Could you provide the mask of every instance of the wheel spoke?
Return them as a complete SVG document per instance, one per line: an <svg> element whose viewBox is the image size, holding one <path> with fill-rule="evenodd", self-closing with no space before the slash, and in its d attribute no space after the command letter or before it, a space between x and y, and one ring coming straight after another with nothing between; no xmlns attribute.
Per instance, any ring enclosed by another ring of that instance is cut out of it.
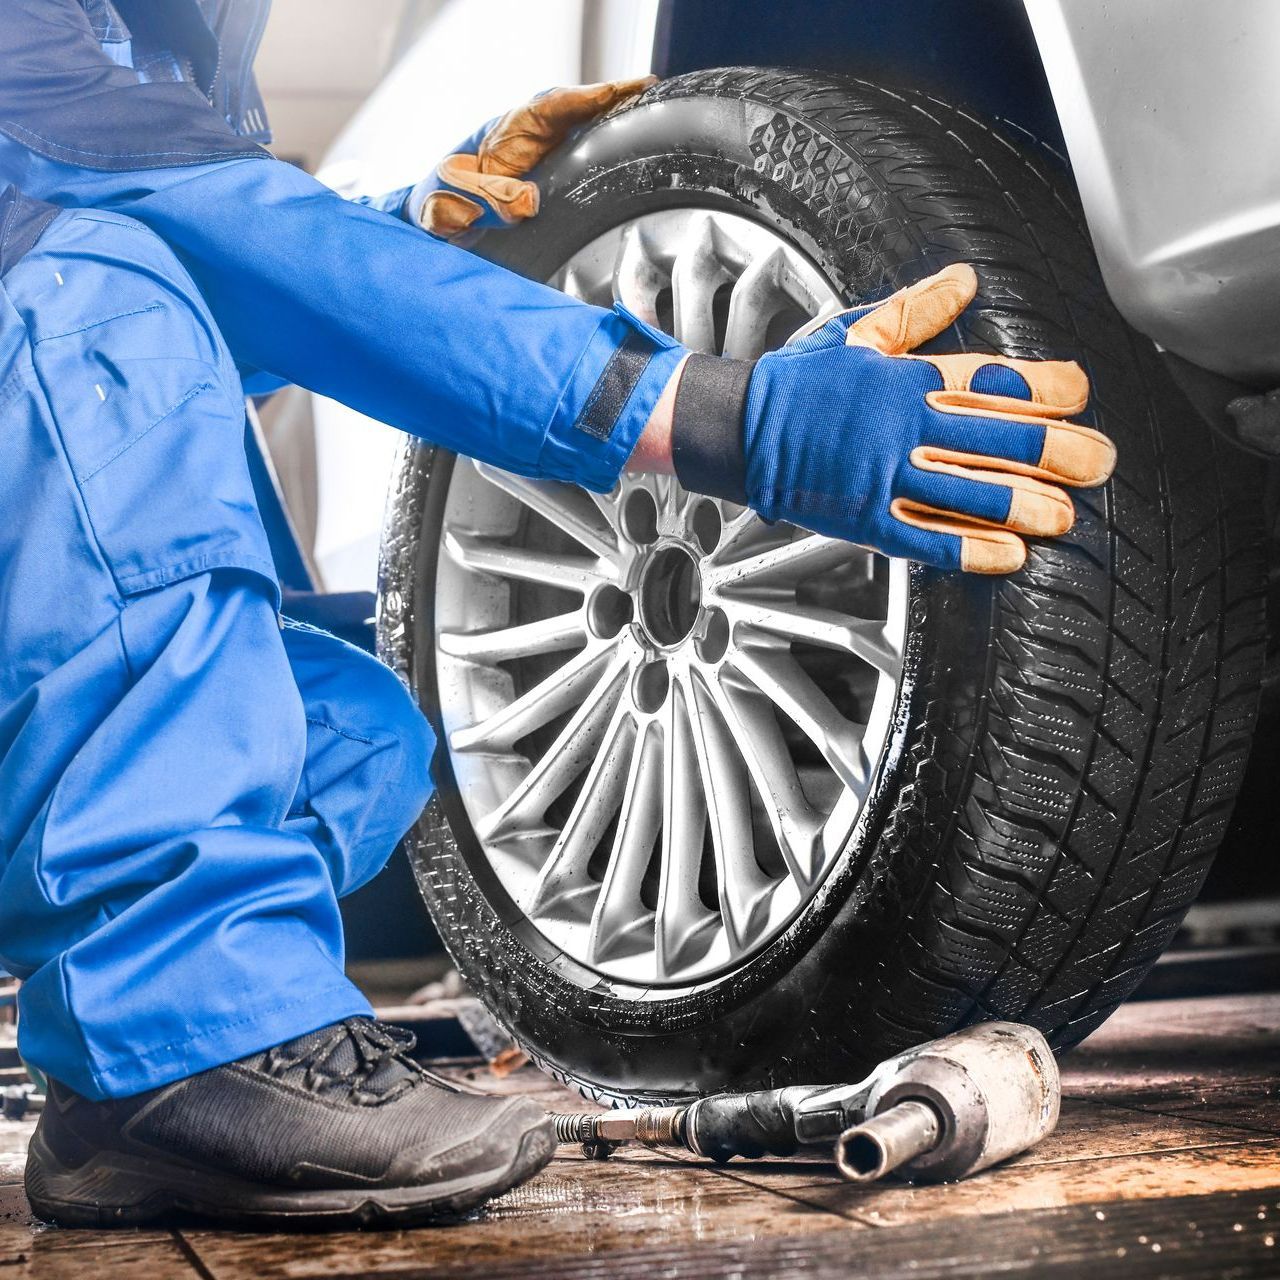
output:
<svg viewBox="0 0 1280 1280"><path fill-rule="evenodd" d="M683 531L683 507L692 499L679 485L674 475L655 474L647 478L658 509L658 535L677 535Z"/></svg>
<svg viewBox="0 0 1280 1280"><path fill-rule="evenodd" d="M556 652L582 644L588 638L583 613L579 610L523 624L481 632L439 631L436 638L441 652L451 657L481 663L491 664L509 661L536 654Z"/></svg>
<svg viewBox="0 0 1280 1280"><path fill-rule="evenodd" d="M714 353L716 348L714 301L718 288L732 279L733 275L720 258L713 224L708 217L698 222L678 253L672 275L675 337L686 346L697 352Z"/></svg>
<svg viewBox="0 0 1280 1280"><path fill-rule="evenodd" d="M613 277L613 295L644 322L655 326L659 324L657 296L668 283L668 275L652 258L640 227L633 224L624 234Z"/></svg>
<svg viewBox="0 0 1280 1280"><path fill-rule="evenodd" d="M619 812L619 820L606 874L595 908L587 951L589 962L600 963L630 951L637 943L652 945L654 913L645 907L641 897L643 882L654 846L662 828L663 784L661 731L655 721L647 721L640 727Z"/></svg>
<svg viewBox="0 0 1280 1280"><path fill-rule="evenodd" d="M879 671L896 678L901 672L902 656L888 636L883 622L852 617L833 610L790 603L775 603L736 598L727 591L713 597L734 623L810 644L843 651L857 656Z"/></svg>
<svg viewBox="0 0 1280 1280"><path fill-rule="evenodd" d="M722 527L720 539L711 558L712 565L723 565L736 559L743 559L751 547L764 541L775 547L782 531L779 527L767 525L751 508L732 508L725 513L728 504L721 502L721 509L726 518Z"/></svg>
<svg viewBox="0 0 1280 1280"><path fill-rule="evenodd" d="M723 356L736 359L756 359L766 351L769 322L791 300L781 284L786 269L785 256L780 248L751 262L736 284L731 296L724 345Z"/></svg>
<svg viewBox="0 0 1280 1280"><path fill-rule="evenodd" d="M725 591L745 582L754 587L765 585L792 584L839 565L851 556L871 554L865 550L841 540L818 535L809 535L798 540L767 549L740 560L709 565L703 572L704 583Z"/></svg>
<svg viewBox="0 0 1280 1280"><path fill-rule="evenodd" d="M569 267L564 272L559 285L560 289L568 295L580 300L589 301L589 291L587 283L580 272L575 267Z"/></svg>
<svg viewBox="0 0 1280 1280"><path fill-rule="evenodd" d="M785 647L752 647L739 648L734 660L737 670L786 714L814 744L842 783L860 797L864 794L867 770L862 750L863 727L846 720Z"/></svg>
<svg viewBox="0 0 1280 1280"><path fill-rule="evenodd" d="M617 559L618 551L617 538L612 528L600 521L598 511L583 489L568 484L519 476L482 463L476 463L477 470L484 478L528 507L573 538L597 557L612 561Z"/></svg>
<svg viewBox="0 0 1280 1280"><path fill-rule="evenodd" d="M718 917L701 902L699 887L703 838L706 821L706 796L702 787L690 729L689 713L679 686L674 686L668 698L664 725L662 867L655 934L656 959L659 976L665 979L687 965L712 941Z"/></svg>
<svg viewBox="0 0 1280 1280"><path fill-rule="evenodd" d="M589 861L620 805L627 782L635 734L635 718L623 699L619 701L581 789L544 866L528 911L586 920L601 886L589 874Z"/></svg>
<svg viewBox="0 0 1280 1280"><path fill-rule="evenodd" d="M816 844L823 820L805 796L789 750L767 699L758 692L724 678L708 682L708 688L744 759L757 792L763 802L772 830L792 877L802 886L812 882L820 853Z"/></svg>
<svg viewBox="0 0 1280 1280"><path fill-rule="evenodd" d="M539 826L547 807L587 766L594 757L621 691L621 682L629 664L618 657L604 672L552 743L501 805L477 824L477 833L483 840L498 841L531 829L535 832L545 829Z"/></svg>
<svg viewBox="0 0 1280 1280"><path fill-rule="evenodd" d="M766 912L772 883L755 860L746 766L700 680L685 676L679 680L690 713L690 732L705 797L716 866L721 913L728 935L731 955L737 955L747 947L761 915Z"/></svg>
<svg viewBox="0 0 1280 1280"><path fill-rule="evenodd" d="M498 753L509 750L520 739L581 702L595 685L601 669L615 646L597 643L586 647L554 672L503 708L476 725L453 730L448 740L452 751Z"/></svg>
<svg viewBox="0 0 1280 1280"><path fill-rule="evenodd" d="M587 496L614 531L616 536L619 518L618 503L620 487L615 485L614 489L604 494L589 490L585 491Z"/></svg>
<svg viewBox="0 0 1280 1280"><path fill-rule="evenodd" d="M612 576L596 562L582 557L563 557L506 545L472 534L450 531L444 538L445 551L463 568L499 577L531 582L585 593L591 586Z"/></svg>

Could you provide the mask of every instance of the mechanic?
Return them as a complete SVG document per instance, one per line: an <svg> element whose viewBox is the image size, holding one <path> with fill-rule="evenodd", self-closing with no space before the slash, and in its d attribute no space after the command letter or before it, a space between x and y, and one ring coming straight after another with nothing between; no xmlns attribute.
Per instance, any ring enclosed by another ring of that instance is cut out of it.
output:
<svg viewBox="0 0 1280 1280"><path fill-rule="evenodd" d="M415 188L350 202L263 149L270 136L250 69L268 0L7 0L0 38L0 375L5 458L0 491L0 963L21 978L21 1052L52 1078L26 1175L37 1214L67 1224L137 1223L177 1205L223 1221L416 1222L468 1208L530 1176L551 1157L553 1136L534 1103L451 1092L412 1063L404 1033L381 1025L345 974L337 900L376 874L429 798L432 733L393 673L338 639L286 619L246 463L244 397L291 381L420 437L513 471L609 491L624 467L675 472L686 487L749 504L762 514L947 569L1007 573L1023 564L1026 537L1062 534L1074 517L1064 485L1098 485L1110 474L1114 451L1102 435L1066 421L1086 407L1087 380L1076 364L908 353L946 330L975 294L973 270L955 265L887 300L821 323L784 351L747 364L694 355L623 309L596 309L489 264L448 240L535 215L539 190L523 175L572 132L646 88L645 81L552 91L482 128Z"/></svg>

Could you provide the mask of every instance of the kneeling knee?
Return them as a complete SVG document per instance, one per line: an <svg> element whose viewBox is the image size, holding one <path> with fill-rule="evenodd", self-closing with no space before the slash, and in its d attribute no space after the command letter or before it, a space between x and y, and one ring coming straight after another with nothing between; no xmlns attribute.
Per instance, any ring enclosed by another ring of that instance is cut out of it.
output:
<svg viewBox="0 0 1280 1280"><path fill-rule="evenodd" d="M411 694L391 671L384 669L386 678L370 706L377 718L377 731L394 742L395 765L389 772L383 803L403 817L403 830L407 831L422 813L434 790L430 769L437 740L433 730Z"/></svg>

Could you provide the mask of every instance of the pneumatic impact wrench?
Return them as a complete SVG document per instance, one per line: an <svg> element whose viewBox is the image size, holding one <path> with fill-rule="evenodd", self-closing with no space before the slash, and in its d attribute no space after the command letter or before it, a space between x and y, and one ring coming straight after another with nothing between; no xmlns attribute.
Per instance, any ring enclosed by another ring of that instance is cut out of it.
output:
<svg viewBox="0 0 1280 1280"><path fill-rule="evenodd" d="M976 1025L913 1049L881 1064L860 1084L837 1086L794 1086L773 1090L710 1096L684 1106L652 1107L553 1117L561 1143L580 1142L586 1155L601 1158L623 1143L684 1149L718 1162L735 1157L791 1156L802 1148L834 1144L835 1161L842 1176L854 1182L871 1182L894 1170L914 1181L957 1181L1031 1147L1054 1129L1059 1114L1060 1086L1056 1061L1042 1034L1027 1025L999 1022Z"/></svg>

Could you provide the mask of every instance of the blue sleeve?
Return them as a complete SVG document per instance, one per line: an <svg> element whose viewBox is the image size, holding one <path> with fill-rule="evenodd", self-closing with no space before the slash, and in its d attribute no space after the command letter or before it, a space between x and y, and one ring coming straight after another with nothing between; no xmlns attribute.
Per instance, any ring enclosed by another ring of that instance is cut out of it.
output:
<svg viewBox="0 0 1280 1280"><path fill-rule="evenodd" d="M382 195L349 197L352 202L398 217L407 222L413 223L407 203L414 187L405 187ZM243 365L240 369L242 384L247 395L255 397L266 397L290 385L286 379Z"/></svg>
<svg viewBox="0 0 1280 1280"><path fill-rule="evenodd" d="M32 196L65 206L110 208L147 224L179 254L206 298L238 363L341 401L361 413L457 451L523 474L568 480L599 490L611 488L682 354L677 344L621 311L593 308L433 238L376 209L348 201L294 167L271 158L244 158L174 169L106 172L65 165L3 138L0 142L0 171Z"/></svg>
<svg viewBox="0 0 1280 1280"><path fill-rule="evenodd" d="M197 283L241 368L306 387L406 431L511 470L570 480L603 490L612 485L680 357L678 345L621 312L589 307L433 238L386 212L383 202L352 203L238 135L207 98L222 65L218 44L202 18L173 47L192 53L192 83L145 83L103 50L99 33L79 0L5 0L0 30L0 181L57 206L104 208L139 219L176 250ZM135 24L163 35L184 5L128 5Z"/></svg>
<svg viewBox="0 0 1280 1280"><path fill-rule="evenodd" d="M386 213L412 223L407 201L414 188L405 187L382 195L350 197L351 202ZM258 369L242 366L240 370L242 384L247 395L255 397L266 397L291 384L285 379Z"/></svg>

